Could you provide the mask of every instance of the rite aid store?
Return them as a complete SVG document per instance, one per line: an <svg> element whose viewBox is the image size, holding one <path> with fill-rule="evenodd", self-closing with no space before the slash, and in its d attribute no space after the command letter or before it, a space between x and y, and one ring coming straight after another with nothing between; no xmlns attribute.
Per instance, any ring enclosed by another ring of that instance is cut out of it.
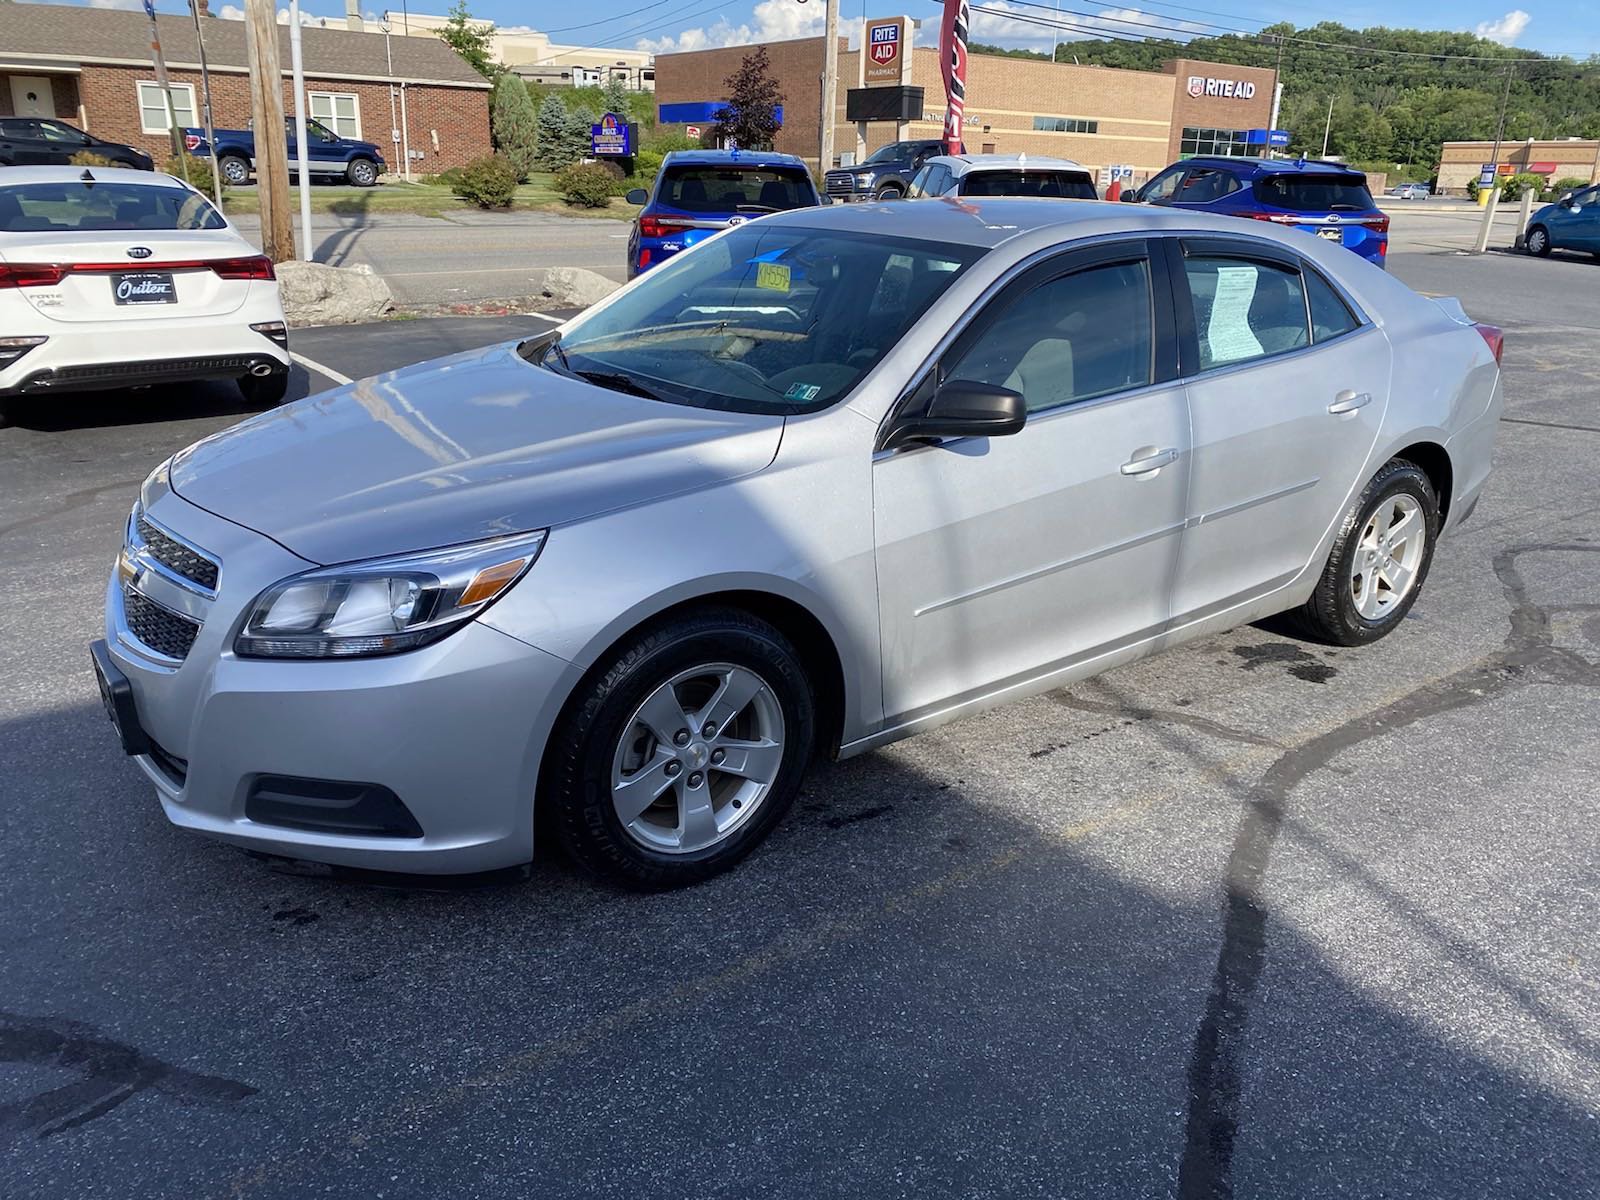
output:
<svg viewBox="0 0 1600 1200"><path fill-rule="evenodd" d="M1166 62L1161 71L1133 71L973 53L968 68L965 142L968 152L1043 155L1071 158L1096 171L1112 165L1131 166L1137 184L1185 154L1262 154L1273 106L1276 71L1179 59ZM869 54L865 62L841 40L834 142L835 162L859 158L894 140L936 138L942 135L944 93L936 47L912 44L912 37L937 38L935 21L914 32L907 17L867 20ZM767 44L769 60L782 93L785 122L774 147L817 165L824 39L813 38ZM709 123L711 111L726 98L724 83L753 45L656 56L656 95L663 124ZM886 115L863 124L851 119L865 107ZM873 88L868 106L859 94L852 114L848 93ZM878 89L912 89L897 98ZM914 93L922 88L920 111Z"/></svg>

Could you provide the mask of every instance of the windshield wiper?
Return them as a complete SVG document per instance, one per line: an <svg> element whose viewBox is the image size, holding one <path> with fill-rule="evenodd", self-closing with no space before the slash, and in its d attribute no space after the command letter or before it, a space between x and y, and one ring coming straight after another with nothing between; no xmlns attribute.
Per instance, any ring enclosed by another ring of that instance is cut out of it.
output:
<svg viewBox="0 0 1600 1200"><path fill-rule="evenodd" d="M569 372L581 379L612 390L654 400L662 400L663 396L641 384L629 375L619 372L588 370L577 370Z"/></svg>
<svg viewBox="0 0 1600 1200"><path fill-rule="evenodd" d="M569 375L574 375L565 350L560 346L561 334L559 330L553 330L548 333L527 339L517 345L516 353L525 360L535 365L549 366ZM553 366L547 361L553 351L559 363L559 367Z"/></svg>
<svg viewBox="0 0 1600 1200"><path fill-rule="evenodd" d="M783 210L779 208L757 204L750 204L739 204L735 206L736 211L742 212L749 211L769 213L775 213Z"/></svg>

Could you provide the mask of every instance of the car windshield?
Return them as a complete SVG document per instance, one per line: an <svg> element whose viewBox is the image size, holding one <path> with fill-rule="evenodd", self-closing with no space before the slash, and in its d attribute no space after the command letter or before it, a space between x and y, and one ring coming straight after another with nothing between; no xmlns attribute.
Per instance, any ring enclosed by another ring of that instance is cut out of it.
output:
<svg viewBox="0 0 1600 1200"><path fill-rule="evenodd" d="M570 326L556 345L540 359L544 366L619 390L690 406L757 413L794 414L822 409L846 394L968 266L984 253L981 248L826 230L769 226L760 222L738 227L702 243L641 277L620 297Z"/></svg>
<svg viewBox="0 0 1600 1200"><path fill-rule="evenodd" d="M1364 177L1357 175L1275 175L1255 182L1256 197L1265 204L1300 212L1365 211L1374 207Z"/></svg>
<svg viewBox="0 0 1600 1200"><path fill-rule="evenodd" d="M870 164L904 160L913 158L919 148L924 143L910 142L897 142L880 148L865 160L865 164Z"/></svg>
<svg viewBox="0 0 1600 1200"><path fill-rule="evenodd" d="M227 223L204 197L183 187L109 182L72 181L60 183L30 183L0 186L0 232L145 230L150 231L182 231L224 229Z"/></svg>
<svg viewBox="0 0 1600 1200"><path fill-rule="evenodd" d="M1098 199L1094 185L1086 175L1065 171L1047 171L999 170L975 172L962 179L961 194L965 196L1011 196L1086 199Z"/></svg>
<svg viewBox="0 0 1600 1200"><path fill-rule="evenodd" d="M802 168L719 166L667 166L656 198L659 203L687 213L773 212L814 205L818 201L808 174Z"/></svg>

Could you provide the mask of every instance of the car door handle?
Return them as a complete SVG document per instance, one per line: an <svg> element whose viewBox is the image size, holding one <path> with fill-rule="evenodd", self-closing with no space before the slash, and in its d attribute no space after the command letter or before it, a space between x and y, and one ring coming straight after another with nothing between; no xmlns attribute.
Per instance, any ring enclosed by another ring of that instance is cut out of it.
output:
<svg viewBox="0 0 1600 1200"><path fill-rule="evenodd" d="M1142 475L1156 471L1177 461L1179 454L1177 450L1168 448L1154 451L1143 456L1133 458L1120 467L1121 473L1128 476Z"/></svg>
<svg viewBox="0 0 1600 1200"><path fill-rule="evenodd" d="M1333 403L1328 406L1328 413L1338 415L1353 412L1369 404L1372 398L1370 393L1346 390L1338 393Z"/></svg>

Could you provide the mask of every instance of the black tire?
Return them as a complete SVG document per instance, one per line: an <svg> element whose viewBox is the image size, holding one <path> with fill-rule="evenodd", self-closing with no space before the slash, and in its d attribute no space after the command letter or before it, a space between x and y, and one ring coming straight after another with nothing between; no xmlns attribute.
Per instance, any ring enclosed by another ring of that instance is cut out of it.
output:
<svg viewBox="0 0 1600 1200"><path fill-rule="evenodd" d="M549 742L542 776L541 803L549 806L549 823L572 858L585 869L614 884L645 892L695 884L729 869L751 852L781 820L794 801L813 750L816 724L813 691L797 649L777 628L739 609L715 608L676 616L629 639L605 662L598 664L578 686ZM718 842L689 853L665 852L647 847L625 829L611 801L612 760L636 710L653 691L678 674L707 663L730 664L755 672L769 687L780 708L785 728L780 766L759 808Z"/></svg>
<svg viewBox="0 0 1600 1200"><path fill-rule="evenodd" d="M231 186L242 186L248 182L250 175L250 164L245 158L235 155L224 155L216 162L225 182Z"/></svg>
<svg viewBox="0 0 1600 1200"><path fill-rule="evenodd" d="M1304 632L1319 640L1342 646L1358 646L1376 641L1394 630L1410 610L1425 583L1441 524L1437 495L1426 473L1410 461L1396 458L1380 469L1345 515L1318 585L1310 600L1293 614ZM1391 504L1403 494L1418 502L1424 519L1425 543L1409 589L1377 619L1367 619L1358 610L1350 582L1363 531L1385 504Z"/></svg>
<svg viewBox="0 0 1600 1200"><path fill-rule="evenodd" d="M1526 236L1525 247L1529 253L1536 256L1545 257L1550 255L1552 247L1548 232L1544 226L1536 224L1530 227Z"/></svg>
<svg viewBox="0 0 1600 1200"><path fill-rule="evenodd" d="M264 376L247 375L238 378L238 385L245 401L253 406L263 408L274 407L283 403L289 382L289 372L283 369Z"/></svg>
<svg viewBox="0 0 1600 1200"><path fill-rule="evenodd" d="M354 187L371 187L376 185L378 177L377 165L370 159L359 158L352 161L347 165L346 174L347 179Z"/></svg>

